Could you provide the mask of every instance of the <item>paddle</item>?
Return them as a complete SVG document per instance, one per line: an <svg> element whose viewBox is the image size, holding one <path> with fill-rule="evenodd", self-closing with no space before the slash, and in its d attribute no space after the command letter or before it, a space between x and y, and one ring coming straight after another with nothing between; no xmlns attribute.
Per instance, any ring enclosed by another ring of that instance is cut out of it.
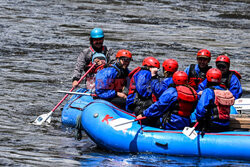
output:
<svg viewBox="0 0 250 167"><path fill-rule="evenodd" d="M132 123L139 120L145 119L147 117L140 117L142 118L138 118L133 120L129 120L124 118L120 118L110 121L110 123L109 123L111 127L112 127L116 130L124 130L132 127Z"/></svg>
<svg viewBox="0 0 250 167"><path fill-rule="evenodd" d="M37 117L35 121L32 123L35 125L40 125L46 121L48 123L52 122L51 121L51 116L53 112L57 109L62 102L66 99L69 94L66 94L61 100L49 113L45 114L43 114ZM77 84L76 88L80 83L93 68L94 68L95 64L95 62L87 71L80 79L77 83ZM75 88L76 87L72 87L70 91L68 92L72 92Z"/></svg>
<svg viewBox="0 0 250 167"><path fill-rule="evenodd" d="M55 92L62 93L70 94L77 95L83 95L94 96L98 96L95 94L86 93L76 92L72 92L59 90Z"/></svg>
<svg viewBox="0 0 250 167"><path fill-rule="evenodd" d="M192 128L188 127L185 127L182 132L184 134L188 137L193 140L194 139L197 137L197 133L195 132L195 128L199 123L200 122L196 122L196 123Z"/></svg>
<svg viewBox="0 0 250 167"><path fill-rule="evenodd" d="M250 110L250 98L240 98L236 100L235 99L235 104L232 106L234 106L236 110Z"/></svg>

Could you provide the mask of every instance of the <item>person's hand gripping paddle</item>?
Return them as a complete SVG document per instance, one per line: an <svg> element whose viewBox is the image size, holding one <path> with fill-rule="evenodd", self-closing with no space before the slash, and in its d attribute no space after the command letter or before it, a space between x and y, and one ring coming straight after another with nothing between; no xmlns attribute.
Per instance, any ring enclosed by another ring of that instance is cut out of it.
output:
<svg viewBox="0 0 250 167"><path fill-rule="evenodd" d="M192 128L190 127L185 127L182 132L184 134L188 137L193 140L194 139L197 137L197 132L196 134L195 128L199 123L200 122L196 122L196 123Z"/></svg>
<svg viewBox="0 0 250 167"><path fill-rule="evenodd" d="M59 106L67 97L70 94L66 94L61 100L49 113L45 114L43 114L37 117L36 120L31 124L37 125L41 125L45 122L49 123L51 122L51 118L52 114ZM86 76L95 66L95 62L88 70L80 79L77 84L78 86L80 83ZM72 92L75 88L76 87L72 87L70 91L68 92Z"/></svg>

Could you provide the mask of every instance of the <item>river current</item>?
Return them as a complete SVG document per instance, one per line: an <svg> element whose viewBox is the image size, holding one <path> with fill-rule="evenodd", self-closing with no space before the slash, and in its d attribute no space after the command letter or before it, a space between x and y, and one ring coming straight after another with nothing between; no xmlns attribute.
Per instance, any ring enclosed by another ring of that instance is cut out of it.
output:
<svg viewBox="0 0 250 167"><path fill-rule="evenodd" d="M250 0L225 0L221 1L213 0L209 1L203 0L128 0L124 1L118 0L18 0L0 0L0 32L1 36L0 47L0 103L0 166L250 166L249 162L241 160L219 159L192 157L184 157L150 154L124 154L112 153L99 149L85 134L81 141L74 140L74 129L62 126L60 118L61 114L59 109L54 112L50 126L35 126L29 123L35 120L39 115L47 113L57 104L64 95L54 91L59 90L70 90L73 70L78 56L81 50L89 46L89 32L95 27L101 27L105 34L105 45L112 48L116 51L120 49L128 49L133 53L134 59L130 66L130 70L139 65L146 56L154 56L159 59L161 63L167 58L173 58L179 61L179 69L184 70L190 63L196 63L196 54L199 49L209 49L213 55L210 65L215 66L215 60L217 55L223 52L230 53L231 69L239 71L242 76L243 97L250 97L250 80L249 76L250 70L250 16L249 12Z"/></svg>

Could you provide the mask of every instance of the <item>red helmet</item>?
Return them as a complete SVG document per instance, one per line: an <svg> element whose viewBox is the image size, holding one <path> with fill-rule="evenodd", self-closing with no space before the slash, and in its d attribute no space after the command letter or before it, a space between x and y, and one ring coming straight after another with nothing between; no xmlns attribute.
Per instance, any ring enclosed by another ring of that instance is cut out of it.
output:
<svg viewBox="0 0 250 167"><path fill-rule="evenodd" d="M211 58L211 54L209 50L206 49L202 49L198 51L197 56L198 57Z"/></svg>
<svg viewBox="0 0 250 167"><path fill-rule="evenodd" d="M224 55L219 55L221 56L218 56L216 60L216 64L219 62L224 62L229 64L230 66L230 58L228 56Z"/></svg>
<svg viewBox="0 0 250 167"><path fill-rule="evenodd" d="M215 68L212 68L208 70L206 74L206 79L207 77L208 82L220 83L222 76L222 74L220 70Z"/></svg>
<svg viewBox="0 0 250 167"><path fill-rule="evenodd" d="M122 49L123 50L119 50L116 55L116 58L125 57L132 59L132 55L130 51Z"/></svg>
<svg viewBox="0 0 250 167"><path fill-rule="evenodd" d="M178 62L176 60L172 59L167 59L163 62L162 66L165 71L173 72L173 73L177 71L178 67Z"/></svg>
<svg viewBox="0 0 250 167"><path fill-rule="evenodd" d="M158 60L156 58L152 57L147 57L143 60L142 65L143 66L153 67L160 68L160 64Z"/></svg>
<svg viewBox="0 0 250 167"><path fill-rule="evenodd" d="M189 83L188 82L188 75L183 71L176 71L173 75L173 80L176 85L181 85Z"/></svg>

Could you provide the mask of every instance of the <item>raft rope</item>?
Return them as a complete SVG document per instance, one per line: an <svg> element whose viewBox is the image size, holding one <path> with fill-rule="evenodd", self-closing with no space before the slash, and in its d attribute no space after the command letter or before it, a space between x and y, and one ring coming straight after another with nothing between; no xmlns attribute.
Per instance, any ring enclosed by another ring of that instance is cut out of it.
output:
<svg viewBox="0 0 250 167"><path fill-rule="evenodd" d="M81 114L77 117L76 122L76 127L75 125L76 130L75 135L75 139L79 141L82 139L82 131L83 129L81 123L82 114L85 108L91 104L94 102L91 102L87 104L87 105L82 108L78 107L73 107L72 104L73 103L81 97L84 95L75 95L78 97L74 97L76 98L69 104L69 108L73 108L81 111ZM82 93L85 93L89 90L86 90Z"/></svg>
<svg viewBox="0 0 250 167"><path fill-rule="evenodd" d="M81 114L77 117L76 124L76 128L75 126L76 130L75 135L75 139L79 141L82 139L82 131L81 133L82 129L81 122L81 118L82 114Z"/></svg>
<svg viewBox="0 0 250 167"><path fill-rule="evenodd" d="M85 106L83 106L85 107L81 109L81 113L77 118L76 122L76 126L75 129L76 127L75 139L79 141L82 139L82 130L83 130L81 122L82 118L81 120L82 116L82 114L85 108L89 106L91 104L95 102L91 102Z"/></svg>

